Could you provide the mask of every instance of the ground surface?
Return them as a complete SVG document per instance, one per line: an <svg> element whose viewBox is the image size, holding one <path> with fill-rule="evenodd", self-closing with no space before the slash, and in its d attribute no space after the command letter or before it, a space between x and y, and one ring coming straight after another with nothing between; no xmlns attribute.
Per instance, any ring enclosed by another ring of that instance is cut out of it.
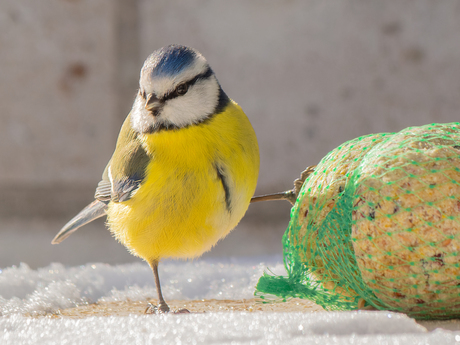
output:
<svg viewBox="0 0 460 345"><path fill-rule="evenodd" d="M259 300L253 299L231 300L204 299L200 300L172 300L167 302L172 310L186 309L193 313L225 312L234 311L259 312L312 312L325 311L321 307L307 300L295 299L286 302L278 303L263 303ZM148 301L131 301L109 302L100 302L71 308L61 309L54 315L59 316L75 318L82 318L94 316L126 316L130 314L144 314L148 302L156 305L156 300L150 300Z"/></svg>
<svg viewBox="0 0 460 345"><path fill-rule="evenodd" d="M271 303L264 303L259 299L224 300L214 299L203 299L199 300L171 300L167 302L173 312L182 309L188 309L192 314L223 312L300 312L306 313L325 312L323 308L308 300L294 299L285 302ZM61 309L56 312L43 315L47 317L81 319L92 317L126 316L131 315L144 315L148 303L157 304L156 300L151 299L143 301L130 301L100 302L69 308ZM459 320L432 320L430 321L420 320L416 322L430 331L440 328L451 331L460 331L460 324Z"/></svg>

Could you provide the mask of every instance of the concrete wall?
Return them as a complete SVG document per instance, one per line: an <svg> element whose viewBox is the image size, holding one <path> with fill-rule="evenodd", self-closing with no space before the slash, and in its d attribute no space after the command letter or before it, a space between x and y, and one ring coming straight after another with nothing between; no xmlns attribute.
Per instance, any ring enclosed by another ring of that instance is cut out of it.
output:
<svg viewBox="0 0 460 345"><path fill-rule="evenodd" d="M157 1L141 0L52 0L45 2L33 0L5 0L0 3L0 212L0 219L31 218L64 219L71 216L89 201L113 148L119 127L131 106L142 62L152 51L166 44L176 43L194 46L206 56L227 93L243 107L253 124L259 139L261 158L261 171L257 193L287 190L305 166L315 164L329 151L346 140L373 132L397 131L408 126L460 120L460 2L455 0L432 1L296 0L213 1L201 0ZM287 224L290 205L275 203L251 206L246 222L265 224L253 237L262 241L262 248L273 248L263 242L274 230L278 241Z"/></svg>
<svg viewBox="0 0 460 345"><path fill-rule="evenodd" d="M60 215L73 206L98 178L98 170L102 169L110 154L116 136L117 90L114 86L116 81L116 30L115 3L109 0L52 1L46 2L31 0L18 1L11 0L0 3L0 64L1 68L0 93L0 192L3 196L0 205L1 217L18 216L23 217Z"/></svg>

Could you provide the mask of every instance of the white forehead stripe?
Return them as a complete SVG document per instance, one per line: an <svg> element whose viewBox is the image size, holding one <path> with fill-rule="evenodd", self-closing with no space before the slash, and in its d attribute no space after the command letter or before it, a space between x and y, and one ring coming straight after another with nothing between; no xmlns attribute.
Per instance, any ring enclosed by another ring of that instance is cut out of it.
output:
<svg viewBox="0 0 460 345"><path fill-rule="evenodd" d="M156 96L160 98L168 92L174 89L180 83L193 79L195 76L205 72L209 66L203 55L197 55L197 57L191 65L176 75L170 77L166 76L153 76L153 65L142 69L140 79L140 88L148 94L153 92Z"/></svg>

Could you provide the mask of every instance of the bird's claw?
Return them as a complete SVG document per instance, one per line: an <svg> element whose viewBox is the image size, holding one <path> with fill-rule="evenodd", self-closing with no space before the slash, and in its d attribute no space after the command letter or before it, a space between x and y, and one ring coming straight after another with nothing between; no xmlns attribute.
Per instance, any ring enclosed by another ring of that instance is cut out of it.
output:
<svg viewBox="0 0 460 345"><path fill-rule="evenodd" d="M307 167L304 171L301 172L300 178L296 179L294 182L294 187L293 191L295 192L296 196L297 197L305 181L314 171L316 167L316 165L315 165Z"/></svg>
<svg viewBox="0 0 460 345"><path fill-rule="evenodd" d="M170 309L168 305L165 303L160 303L158 306L151 303L148 303L148 304L145 310L145 314L164 314L169 313Z"/></svg>
<svg viewBox="0 0 460 345"><path fill-rule="evenodd" d="M169 307L166 303L162 304L160 303L158 306L151 303L148 303L148 304L145 310L145 314L158 314L156 315L162 314L166 314L170 312L170 308ZM173 312L175 314L186 314L190 313L190 311L186 309L180 309Z"/></svg>
<svg viewBox="0 0 460 345"><path fill-rule="evenodd" d="M292 190L285 192L286 199L293 205L295 204L301 189L303 185L306 180L314 171L316 167L316 165L315 165L307 167L303 172L302 170L300 177L294 181L294 187Z"/></svg>
<svg viewBox="0 0 460 345"><path fill-rule="evenodd" d="M181 309L174 311L174 314L187 314L192 313L187 309Z"/></svg>

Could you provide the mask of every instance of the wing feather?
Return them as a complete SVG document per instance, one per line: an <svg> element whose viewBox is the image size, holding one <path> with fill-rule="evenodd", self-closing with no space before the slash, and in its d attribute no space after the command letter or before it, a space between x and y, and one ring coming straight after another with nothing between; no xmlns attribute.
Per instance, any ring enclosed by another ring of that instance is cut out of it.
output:
<svg viewBox="0 0 460 345"><path fill-rule="evenodd" d="M121 129L113 155L105 169L101 181L99 182L95 192L95 200L81 211L64 226L55 237L51 243L55 244L59 243L65 239L81 227L96 219L106 215L107 206L109 202L123 202L129 200L135 193L140 186L145 177L146 169L149 161L149 157L143 147L137 133L132 129L130 121L130 116L129 114Z"/></svg>

